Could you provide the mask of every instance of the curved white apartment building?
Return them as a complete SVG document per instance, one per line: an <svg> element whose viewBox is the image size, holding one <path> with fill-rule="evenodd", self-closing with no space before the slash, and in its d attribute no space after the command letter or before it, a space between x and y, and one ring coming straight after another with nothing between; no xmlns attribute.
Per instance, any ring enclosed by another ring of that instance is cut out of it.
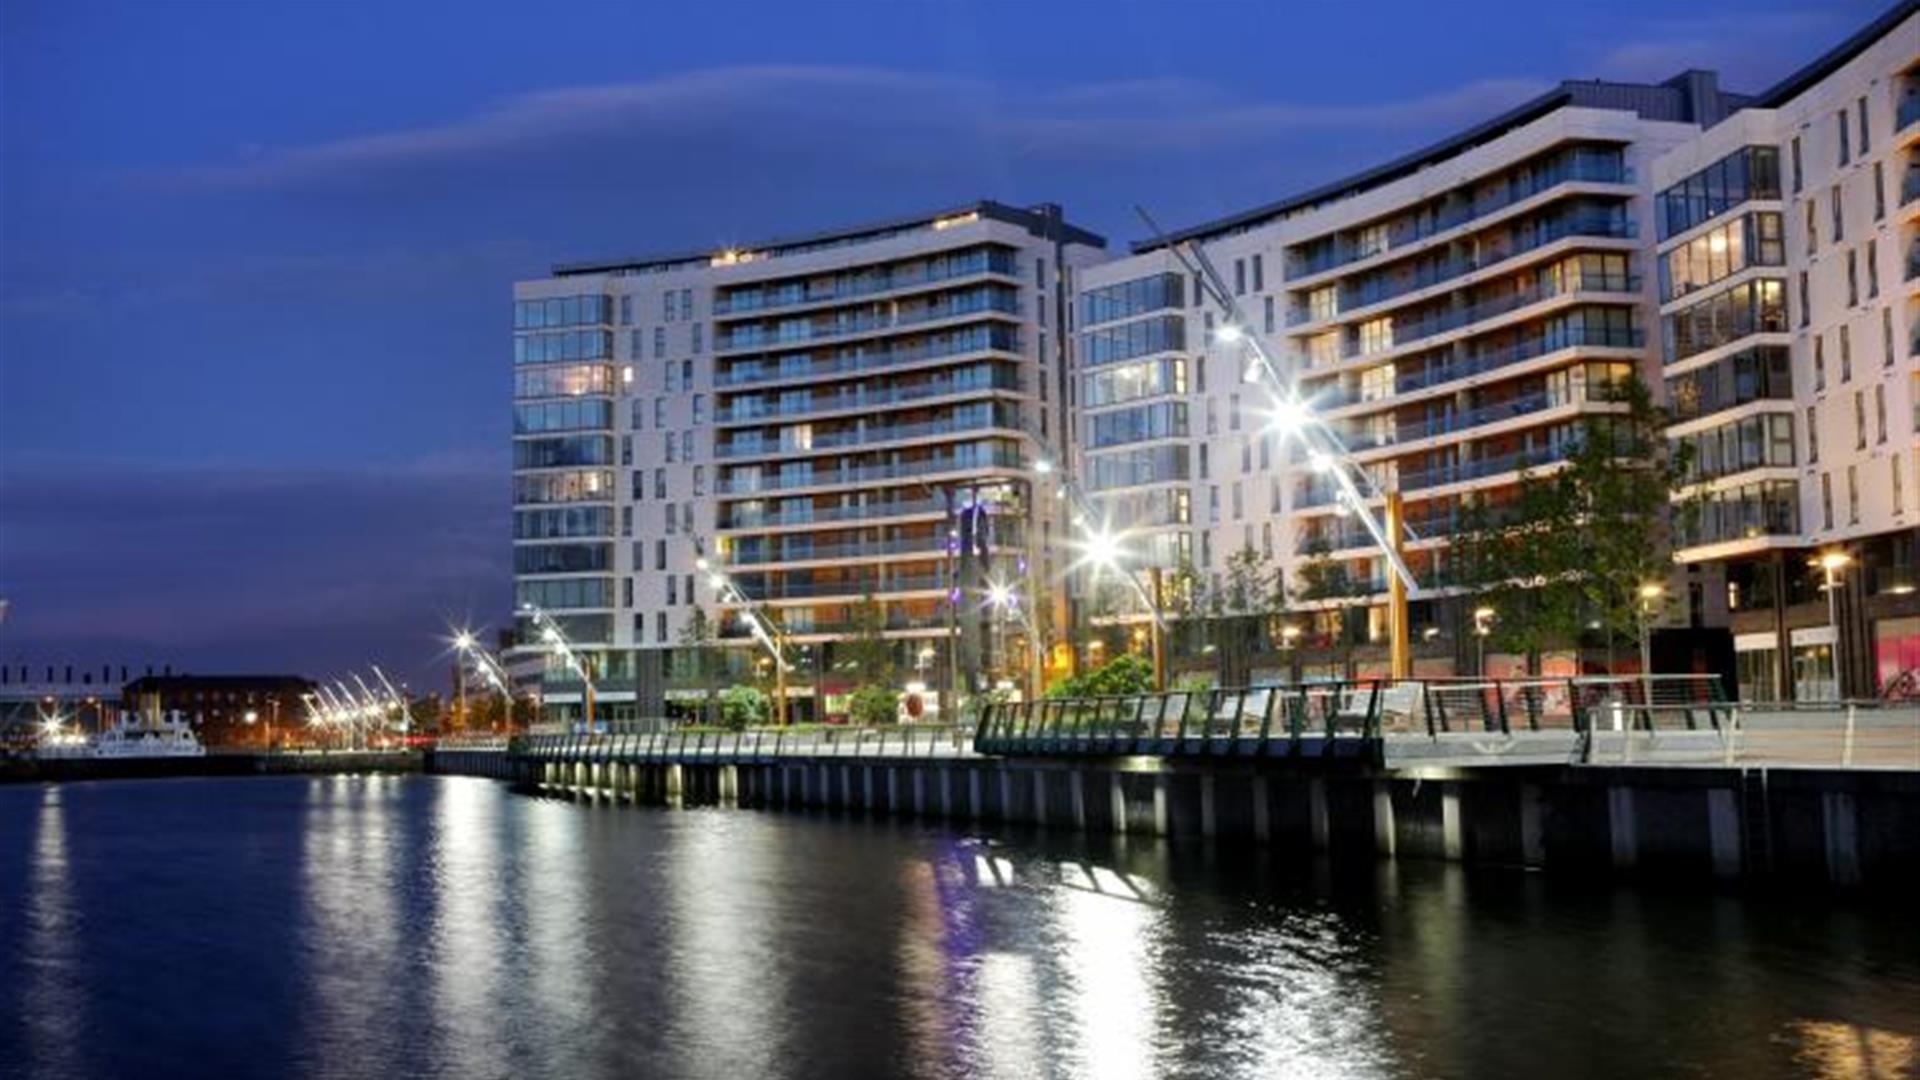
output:
<svg viewBox="0 0 1920 1080"><path fill-rule="evenodd" d="M755 662L738 607L769 612L803 657L795 695L814 716L834 713L848 681L839 658L863 597L880 600L897 670L928 698L1064 670L1087 617L1124 608L1065 593L1073 501L1054 497L1060 479L1078 488L1139 564L1222 575L1233 553L1252 548L1287 578L1302 635L1255 655L1239 679L1384 670L1386 567L1350 510L1269 428L1267 391L1243 379L1241 346L1213 340L1228 315L1200 289L1182 255L1197 246L1221 275L1244 331L1260 335L1304 400L1339 431L1376 490L1399 489L1411 528L1416 669L1435 673L1474 670L1473 602L1449 580L1448 541L1466 507L1498 508L1528 471L1550 470L1586 418L1615 409L1604 388L1633 373L1653 389L1697 460L1661 646L1674 662L1734 671L1748 697L1866 695L1920 666L1920 596L1914 595L1920 473L1920 4L1907 1L1768 91L1734 95L1701 70L1655 84L1574 81L1415 153L1293 197L1141 242L1119 258L1049 205L1025 210L987 202L930 215L725 251L567 266L516 287L515 598L547 609L600 665L602 696L619 715L651 715L685 685L670 662L693 604L717 616L737 674ZM564 716L580 694L550 666L548 698ZM1012 587L1018 614L982 613L981 593ZM728 577L720 596L693 563L704 555ZM1819 556L1845 555L1830 602ZM1489 656L1488 671L1513 671L1520 658Z"/></svg>

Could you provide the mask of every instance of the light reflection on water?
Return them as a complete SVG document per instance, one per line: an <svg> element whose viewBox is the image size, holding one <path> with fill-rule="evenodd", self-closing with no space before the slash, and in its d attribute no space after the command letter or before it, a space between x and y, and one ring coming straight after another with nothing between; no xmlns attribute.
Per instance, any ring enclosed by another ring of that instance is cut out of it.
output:
<svg viewBox="0 0 1920 1080"><path fill-rule="evenodd" d="M0 923L15 935L0 955L0 1075L475 1076L1346 1077L1528 1075L1543 1069L1616 1075L1905 1076L1920 1064L1920 947L1894 912L1592 888L1526 875L1411 863L1326 864L1296 854L969 831L856 819L710 810L667 812L522 797L479 779L339 777L119 783L0 789Z"/></svg>

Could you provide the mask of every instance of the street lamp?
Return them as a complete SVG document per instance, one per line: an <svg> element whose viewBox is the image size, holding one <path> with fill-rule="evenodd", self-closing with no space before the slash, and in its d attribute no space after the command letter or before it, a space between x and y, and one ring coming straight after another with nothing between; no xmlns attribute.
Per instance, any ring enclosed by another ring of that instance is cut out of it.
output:
<svg viewBox="0 0 1920 1080"><path fill-rule="evenodd" d="M1660 583L1648 582L1638 588L1640 623L1640 655L1644 703L1652 706L1652 667L1650 642L1652 621L1660 603L1666 594L1666 587Z"/></svg>
<svg viewBox="0 0 1920 1080"><path fill-rule="evenodd" d="M583 714L586 732L593 731L595 688L586 659L576 652L555 620L537 605L527 602L521 608L527 612L540 632L541 641L559 656L565 666L580 677L583 687Z"/></svg>
<svg viewBox="0 0 1920 1080"><path fill-rule="evenodd" d="M695 561L696 570L708 575L708 583L718 601L739 605L739 620L748 630L750 635L767 650L773 662L775 681L775 724L784 727L787 721L787 698L786 676L791 665L784 654L787 637L783 628L771 618L763 616L754 610L754 602L741 591L730 578L703 554L698 554ZM694 537L693 542L698 552L700 541ZM816 700L815 709L819 710L821 703Z"/></svg>
<svg viewBox="0 0 1920 1080"><path fill-rule="evenodd" d="M1832 637L1831 654L1834 694L1836 700L1842 697L1841 632L1838 615L1837 589L1839 573L1851 565L1854 558L1840 549L1830 549L1811 560L1811 564L1822 570L1829 611L1829 625Z"/></svg>
<svg viewBox="0 0 1920 1080"><path fill-rule="evenodd" d="M1480 606L1475 609L1473 614L1478 656L1477 671L1481 678L1486 678L1486 644L1493 622L1498 615L1491 606Z"/></svg>

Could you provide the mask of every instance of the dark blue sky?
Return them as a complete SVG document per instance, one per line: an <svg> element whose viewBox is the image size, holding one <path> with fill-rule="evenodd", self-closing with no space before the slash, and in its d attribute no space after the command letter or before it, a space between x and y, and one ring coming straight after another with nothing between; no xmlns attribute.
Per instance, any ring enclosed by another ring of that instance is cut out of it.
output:
<svg viewBox="0 0 1920 1080"><path fill-rule="evenodd" d="M1268 200L1433 140L1569 77L1662 79L1687 66L1717 67L1733 89L1758 89L1868 21L1881 6L1864 0L1365 3L961 2L601 4L6 0L0 16L0 592L14 603L0 634L0 658L46 662L168 662L198 671L277 669L319 674L375 659L427 679L446 617L500 622L507 608L508 287L557 260L721 244L987 198L1063 202L1072 218L1122 244L1140 233L1129 208L1138 201L1175 226Z"/></svg>

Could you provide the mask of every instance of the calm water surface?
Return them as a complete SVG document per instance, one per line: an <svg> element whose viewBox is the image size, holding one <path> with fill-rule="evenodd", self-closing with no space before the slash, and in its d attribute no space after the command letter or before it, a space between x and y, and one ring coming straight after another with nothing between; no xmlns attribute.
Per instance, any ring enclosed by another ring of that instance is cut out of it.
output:
<svg viewBox="0 0 1920 1080"><path fill-rule="evenodd" d="M492 782L470 779L341 777L151 781L0 789L0 1076L886 1077L1920 1076L1920 904L1837 911L1811 900L1758 903L1708 895L1605 889L1501 870L1470 873L1439 865L1325 864L1274 854L982 832L840 817L597 806L516 796Z"/></svg>

